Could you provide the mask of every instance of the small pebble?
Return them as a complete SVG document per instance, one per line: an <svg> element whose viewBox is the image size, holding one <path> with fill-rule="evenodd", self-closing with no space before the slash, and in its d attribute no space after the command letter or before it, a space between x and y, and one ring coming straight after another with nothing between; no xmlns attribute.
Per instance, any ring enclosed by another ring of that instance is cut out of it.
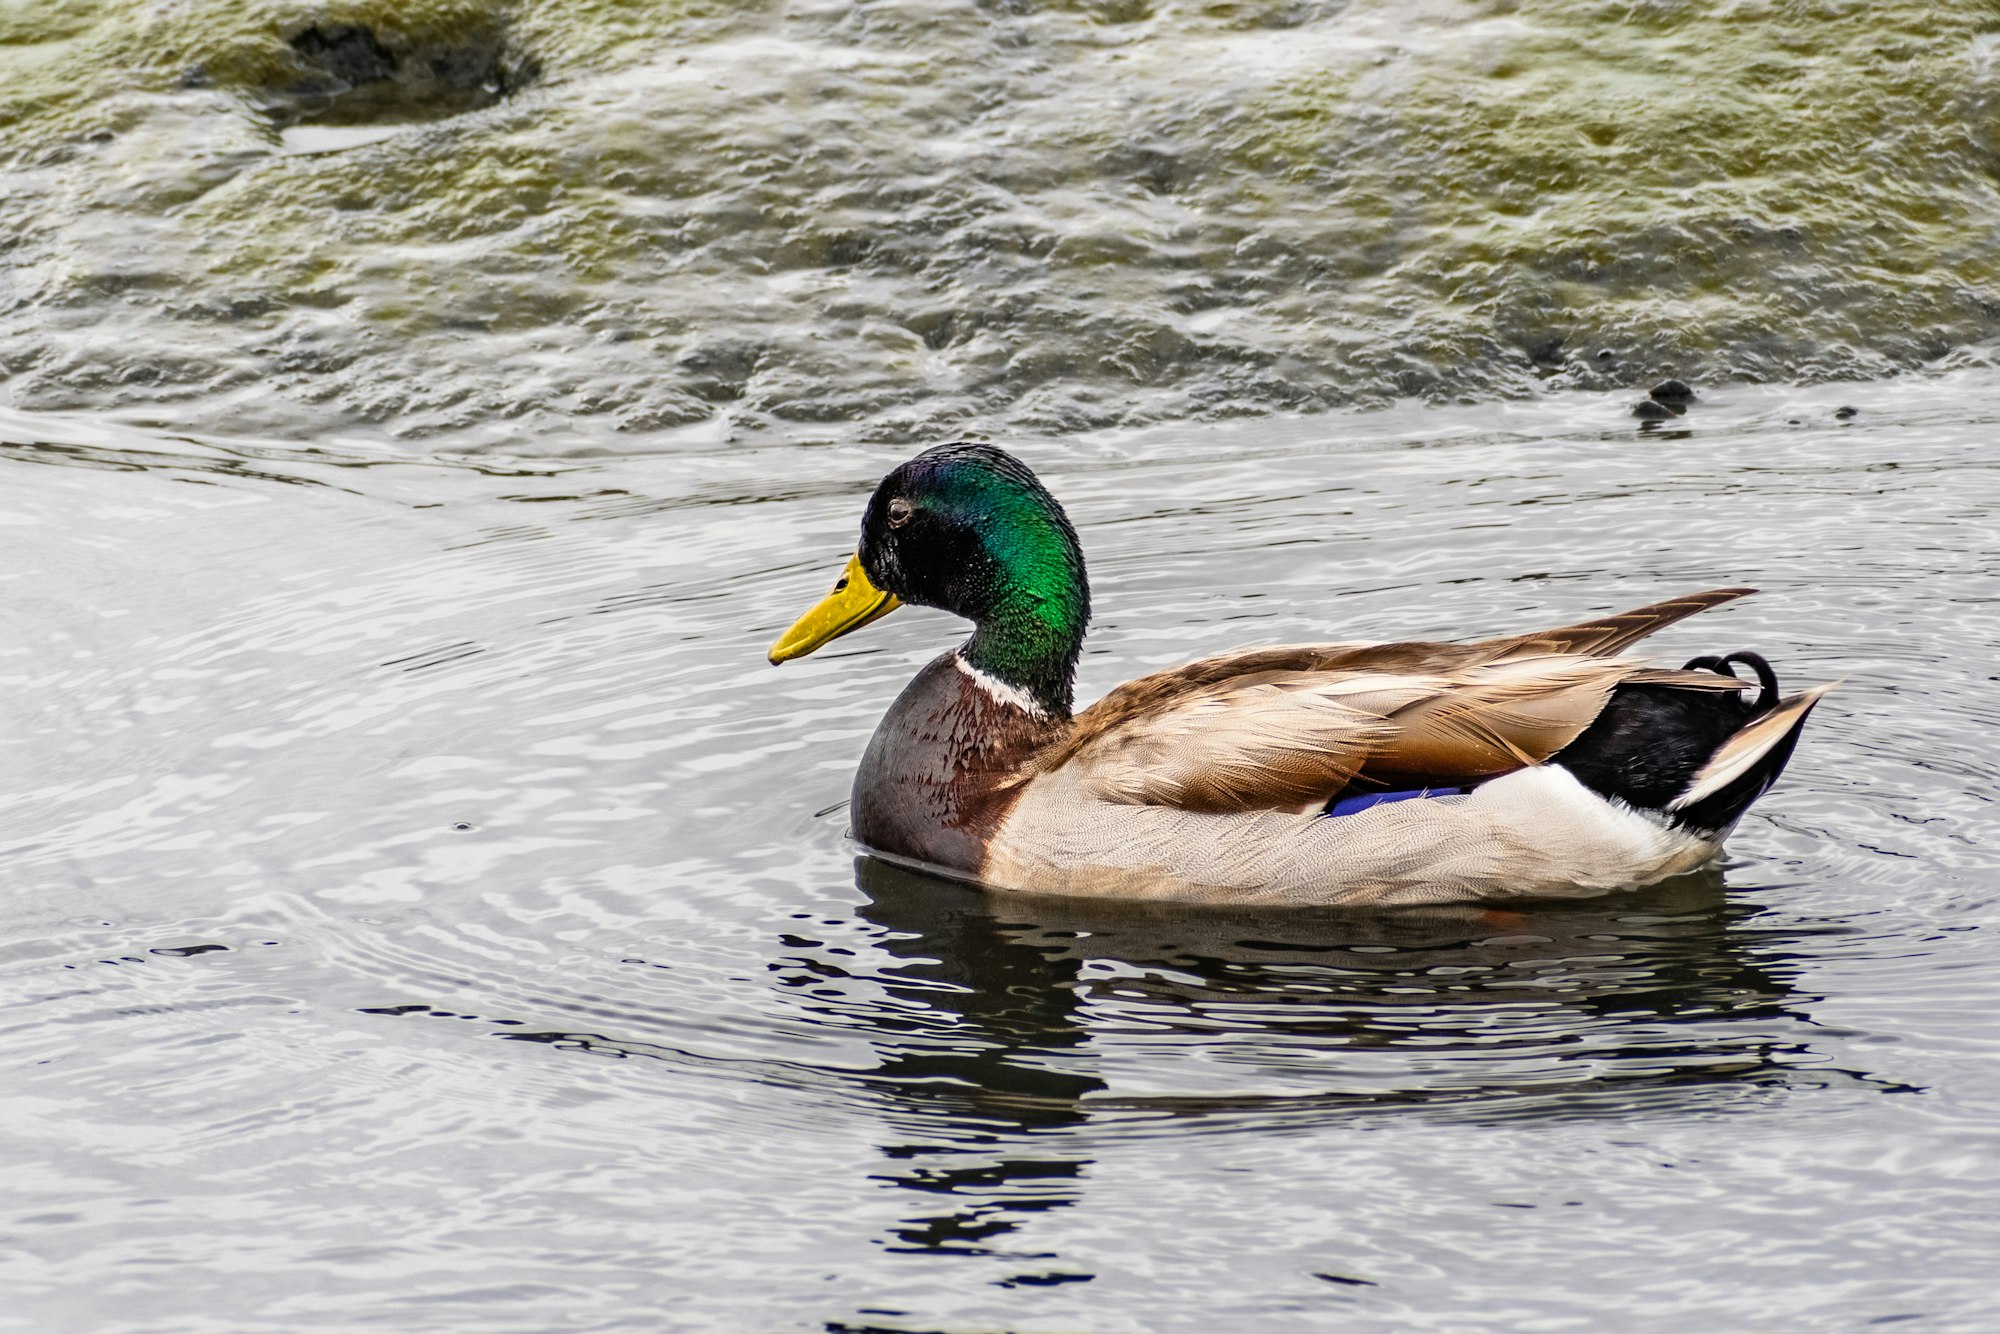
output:
<svg viewBox="0 0 2000 1334"><path fill-rule="evenodd" d="M1850 420L1858 415L1858 409L1852 406L1843 406L1834 413L1835 419Z"/></svg>
<svg viewBox="0 0 2000 1334"><path fill-rule="evenodd" d="M468 831L474 828L473 824L466 822L455 822L452 826L454 830L461 831Z"/></svg>

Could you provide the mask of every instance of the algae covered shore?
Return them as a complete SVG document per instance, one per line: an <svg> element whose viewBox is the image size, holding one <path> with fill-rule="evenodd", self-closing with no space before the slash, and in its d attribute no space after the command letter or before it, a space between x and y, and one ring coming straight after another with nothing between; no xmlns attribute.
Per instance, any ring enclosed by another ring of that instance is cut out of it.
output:
<svg viewBox="0 0 2000 1334"><path fill-rule="evenodd" d="M764 438L922 440L969 429L1038 434L1420 398L1459 401L1683 379L1805 382L1983 362L2000 332L2000 5L1913 0L1514 0L777 4L140 0L27 0L0 17L0 379L17 407L114 409L133 422L303 438L348 429L469 449L566 452Z"/></svg>

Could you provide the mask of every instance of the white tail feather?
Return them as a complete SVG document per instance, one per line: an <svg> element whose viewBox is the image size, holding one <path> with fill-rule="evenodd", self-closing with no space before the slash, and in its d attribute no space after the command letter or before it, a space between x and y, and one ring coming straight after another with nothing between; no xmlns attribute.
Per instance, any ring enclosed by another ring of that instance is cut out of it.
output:
<svg viewBox="0 0 2000 1334"><path fill-rule="evenodd" d="M1724 789L1750 771L1776 745L1795 730L1803 718L1826 692L1834 688L1836 683L1813 688L1782 701L1769 712L1744 727L1727 739L1707 763L1694 777L1688 789L1666 806L1669 811L1684 809Z"/></svg>

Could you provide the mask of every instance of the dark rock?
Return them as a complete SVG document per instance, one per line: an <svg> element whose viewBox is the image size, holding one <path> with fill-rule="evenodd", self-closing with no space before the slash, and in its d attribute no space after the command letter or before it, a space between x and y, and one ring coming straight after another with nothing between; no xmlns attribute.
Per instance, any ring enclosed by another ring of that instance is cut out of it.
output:
<svg viewBox="0 0 2000 1334"><path fill-rule="evenodd" d="M349 89L394 78L398 67L397 57L365 26L354 24L339 24L326 27L312 26L293 36L289 43L301 57Z"/></svg>
<svg viewBox="0 0 2000 1334"><path fill-rule="evenodd" d="M1553 335L1530 341L1524 348L1531 362L1541 367L1560 367L1567 359L1563 335Z"/></svg>
<svg viewBox="0 0 2000 1334"><path fill-rule="evenodd" d="M1686 405L1695 399L1694 391L1686 384L1676 379L1669 379L1650 389L1650 397L1657 402L1670 405L1677 404Z"/></svg>
<svg viewBox="0 0 2000 1334"><path fill-rule="evenodd" d="M314 24L288 38L305 77L272 92L279 98L265 110L289 123L316 122L355 124L438 119L485 107L534 81L540 74L539 60L510 51L502 23L477 20L446 35L414 39L389 28L378 29L359 24Z"/></svg>
<svg viewBox="0 0 2000 1334"><path fill-rule="evenodd" d="M1631 416L1646 421L1655 421L1667 419L1677 414L1661 403L1650 400L1642 400L1634 405L1631 410Z"/></svg>
<svg viewBox="0 0 2000 1334"><path fill-rule="evenodd" d="M1835 418L1841 420L1851 420L1858 415L1859 410L1852 406L1843 406L1834 413Z"/></svg>

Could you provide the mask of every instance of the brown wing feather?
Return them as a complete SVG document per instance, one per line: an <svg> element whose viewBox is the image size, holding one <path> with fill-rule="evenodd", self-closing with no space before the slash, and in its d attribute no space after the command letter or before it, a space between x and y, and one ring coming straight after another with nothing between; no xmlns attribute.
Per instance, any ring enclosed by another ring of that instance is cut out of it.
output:
<svg viewBox="0 0 2000 1334"><path fill-rule="evenodd" d="M1756 592L1753 588L1723 588L1685 595L1583 623L1489 642L1481 647L1504 647L1510 656L1515 653L1572 653L1593 656L1612 656L1640 640L1687 617Z"/></svg>
<svg viewBox="0 0 2000 1334"><path fill-rule="evenodd" d="M1632 661L1545 654L1478 666L1454 675L1450 689L1393 715L1396 735L1373 751L1358 778L1363 788L1463 784L1542 762L1566 746L1595 720L1615 686L1646 669Z"/></svg>
<svg viewBox="0 0 2000 1334"><path fill-rule="evenodd" d="M1717 692L1732 692L1758 688L1758 681L1741 679L1715 672L1657 668L1642 668L1625 679L1633 684L1663 685L1681 689Z"/></svg>
<svg viewBox="0 0 2000 1334"><path fill-rule="evenodd" d="M1417 641L1286 645L1236 651L1194 661L1122 684L1078 717L1079 725L1110 726L1127 710L1141 711L1232 678L1268 671L1305 672L1343 670L1442 672L1509 657L1562 653L1608 657L1679 620L1757 591L1749 588L1726 588L1693 593L1578 624L1520 635L1463 643Z"/></svg>
<svg viewBox="0 0 2000 1334"><path fill-rule="evenodd" d="M1384 697L1384 681L1365 681L1352 695L1342 688L1356 683L1339 678L1264 672L1188 695L1073 749L1059 762L1075 766L1089 792L1103 800L1220 812L1309 806L1346 786L1393 729L1380 713L1354 701L1356 696Z"/></svg>
<svg viewBox="0 0 2000 1334"><path fill-rule="evenodd" d="M1353 785L1380 787L1389 776L1439 783L1460 783L1503 773L1546 759L1589 725L1618 681L1643 668L1622 660L1543 655L1442 674L1347 671L1303 673L1262 672L1182 694L1142 714L1127 714L1117 727L1071 738L1047 756L1043 767L1073 766L1088 791L1103 800L1211 811L1312 808Z"/></svg>
<svg viewBox="0 0 2000 1334"><path fill-rule="evenodd" d="M1680 597L1574 626L1469 644L1405 643L1280 646L1213 657L1127 682L1078 715L1069 734L1042 755L1041 770L1074 765L1088 788L1102 799L1210 811L1310 808L1353 786L1377 790L1406 783L1464 783L1541 762L1573 740L1594 720L1617 683L1628 680L1735 691L1747 684L1715 674L1667 671L1608 656L1677 620L1749 593L1749 589L1722 589Z"/></svg>

